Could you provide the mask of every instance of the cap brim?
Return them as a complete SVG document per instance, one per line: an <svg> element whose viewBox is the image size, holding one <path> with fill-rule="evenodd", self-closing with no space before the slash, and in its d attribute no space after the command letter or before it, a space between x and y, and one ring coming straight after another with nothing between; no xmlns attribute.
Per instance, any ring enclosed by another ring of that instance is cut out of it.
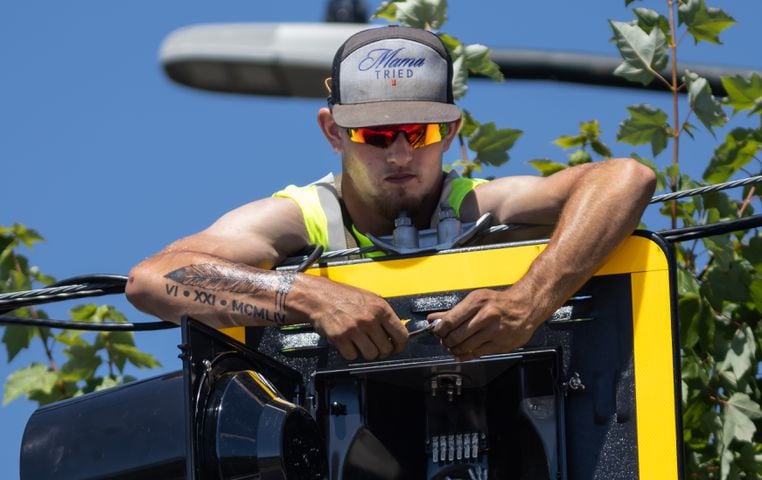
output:
<svg viewBox="0 0 762 480"><path fill-rule="evenodd" d="M386 101L357 104L338 104L333 106L332 112L335 122L342 127L351 128L418 123L438 123L453 122L461 118L461 111L455 104L425 101Z"/></svg>

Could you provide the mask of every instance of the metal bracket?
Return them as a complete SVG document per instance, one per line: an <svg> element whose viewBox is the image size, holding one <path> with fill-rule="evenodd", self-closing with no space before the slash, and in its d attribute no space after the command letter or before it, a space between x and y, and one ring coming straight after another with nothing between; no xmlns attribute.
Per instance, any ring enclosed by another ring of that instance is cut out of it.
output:
<svg viewBox="0 0 762 480"><path fill-rule="evenodd" d="M465 245L475 237L487 231L492 223L492 213L486 213L474 222L464 223L454 237L441 241L441 229L432 229L418 230L414 227L401 219L407 218L404 212L395 222L396 227L395 232L399 229L412 230L417 237L411 242L400 242L400 234L378 237L368 233L367 236L374 245L388 254L406 255L433 252L455 248Z"/></svg>

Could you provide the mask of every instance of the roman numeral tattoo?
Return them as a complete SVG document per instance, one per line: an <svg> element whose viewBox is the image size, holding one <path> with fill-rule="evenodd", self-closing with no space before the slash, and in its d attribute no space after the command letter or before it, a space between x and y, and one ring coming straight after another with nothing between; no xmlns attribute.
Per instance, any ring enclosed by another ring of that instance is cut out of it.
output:
<svg viewBox="0 0 762 480"><path fill-rule="evenodd" d="M271 272L263 273L242 271L225 265L207 264L192 264L175 270L164 277L186 287L193 287L194 302L214 306L218 304L231 310L258 319L283 325L286 321L286 300L296 278L296 272ZM224 297L224 293L234 293L255 295L264 291L274 292L274 309L262 308L255 305L234 299L230 301ZM167 295L177 297L179 290L177 286L166 284L165 289ZM191 291L186 289L181 293L186 297L190 297Z"/></svg>

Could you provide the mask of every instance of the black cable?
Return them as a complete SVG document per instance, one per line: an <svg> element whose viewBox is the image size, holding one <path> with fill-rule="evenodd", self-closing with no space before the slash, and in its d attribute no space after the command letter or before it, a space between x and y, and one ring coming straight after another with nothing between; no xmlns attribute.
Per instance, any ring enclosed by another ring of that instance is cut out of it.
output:
<svg viewBox="0 0 762 480"><path fill-rule="evenodd" d="M121 323L89 323L66 320L43 319L24 317L7 316L3 314L23 307L51 303L85 297L90 297L124 293L127 281L127 277L123 275L107 274L87 274L68 278L57 282L47 287L25 291L0 294L0 324L60 328L87 331L148 331L175 328L179 325L169 322Z"/></svg>
<svg viewBox="0 0 762 480"><path fill-rule="evenodd" d="M95 283L113 286L115 290L114 293L123 293L128 279L128 277L124 275L114 274L87 274L66 278L68 279L61 280L50 285L47 287L54 287L70 285Z"/></svg>
<svg viewBox="0 0 762 480"><path fill-rule="evenodd" d="M762 226L762 214L759 214L731 221L721 222L708 225L700 225L660 231L659 234L669 242L675 243L733 232Z"/></svg>
<svg viewBox="0 0 762 480"><path fill-rule="evenodd" d="M89 323L64 320L43 319L24 317L16 317L0 315L0 324L58 328L74 330L91 331L148 331L168 329L180 327L176 323L167 322L123 323Z"/></svg>
<svg viewBox="0 0 762 480"><path fill-rule="evenodd" d="M319 259L323 255L324 249L321 245L314 245L312 251L296 268L297 272L303 273Z"/></svg>

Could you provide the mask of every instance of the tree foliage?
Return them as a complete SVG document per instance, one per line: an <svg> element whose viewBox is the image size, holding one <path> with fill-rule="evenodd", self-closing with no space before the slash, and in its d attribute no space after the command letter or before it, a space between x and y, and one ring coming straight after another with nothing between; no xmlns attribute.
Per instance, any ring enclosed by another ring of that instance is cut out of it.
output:
<svg viewBox="0 0 762 480"><path fill-rule="evenodd" d="M679 308L682 379L683 421L687 478L718 479L758 478L762 473L762 425L760 364L762 297L762 239L757 232L742 231L676 245L679 273ZM634 9L636 19L629 23L611 22L612 26L627 25L639 43L625 45L617 39L617 45L623 61L616 73L644 70L651 74L625 78L646 83L662 81L673 93L665 103L673 118L659 108L647 105L629 106L629 117L622 122L616 139L633 145L650 144L654 158L673 145L671 162L659 170L654 162L648 162L668 184L672 191L693 186L724 181L740 174L759 173L758 158L762 131L758 117L755 125L735 127L726 134L713 153L707 152L707 164L701 179L694 180L684 170L678 155L682 133L693 135L694 127L687 120L694 116L712 137L738 114L759 115L762 98L762 82L757 74L750 78L722 77L728 98L716 98L706 79L691 71L676 72L680 40L689 35L696 42L721 43L720 34L736 21L721 9L708 7L704 0L663 1L664 14ZM692 226L739 218L753 214L752 200L758 197L755 187L747 187L735 198L725 193L715 193L667 205L661 210L674 226ZM667 59L674 73L670 80L657 73L667 65ZM745 170L754 161L755 169ZM679 116L681 107L687 112Z"/></svg>
<svg viewBox="0 0 762 480"><path fill-rule="evenodd" d="M17 325L10 325L3 328L2 340L10 364L23 351L32 348L34 342L39 342L45 354L45 362L35 362L21 367L9 375L4 383L2 401L4 405L20 397L25 397L41 405L91 392L133 380L131 376L125 374L125 367L130 364L139 369L148 369L160 366L159 362L150 354L141 351L136 347L132 332L102 332L92 335L85 335L80 331L55 329ZM15 224L9 227L0 226L0 293L24 291L54 283L54 278L41 272L38 267L30 265L28 258L20 253L21 248L30 249L43 239L39 233L20 224ZM85 304L74 307L69 311L72 321L92 323L115 322L126 322L124 315L110 305ZM48 318L43 310L28 306L7 313L15 317Z"/></svg>

